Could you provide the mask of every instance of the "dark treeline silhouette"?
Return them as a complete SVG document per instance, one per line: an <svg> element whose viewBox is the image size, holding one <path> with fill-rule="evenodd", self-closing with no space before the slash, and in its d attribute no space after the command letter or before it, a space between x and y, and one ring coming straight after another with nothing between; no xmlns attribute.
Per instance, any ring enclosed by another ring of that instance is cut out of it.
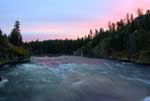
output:
<svg viewBox="0 0 150 101"><path fill-rule="evenodd" d="M79 40L54 40L40 41L36 40L38 41L33 41L29 43L24 43L24 46L30 51L32 55L36 55L49 54L66 54L70 55L68 54L73 54L74 51L78 51L76 50L78 49L83 45L85 44L85 40L81 40L81 39Z"/></svg>
<svg viewBox="0 0 150 101"><path fill-rule="evenodd" d="M15 25L13 29L10 34L10 35L7 36L6 34L1 31L3 30L0 30L0 65L2 64L9 63L15 61L15 62L20 61L24 59L29 56L27 51L23 48L22 47L23 43L22 38L20 31L19 25L20 25L19 21L16 21Z"/></svg>
<svg viewBox="0 0 150 101"><path fill-rule="evenodd" d="M89 35L86 36L82 38L78 38L78 40L56 40L38 41L34 41L27 43L23 44L30 50L31 54L71 54L84 56L93 57L100 57L117 59L122 60L127 60L142 63L150 63L150 10L147 10L145 14L144 14L142 9L138 9L137 12L138 17L134 18L133 14L127 14L125 19L119 19L121 20L115 23L109 22L108 25L108 30L104 30L103 28L97 29L96 28L94 32L91 28Z"/></svg>
<svg viewBox="0 0 150 101"><path fill-rule="evenodd" d="M13 29L8 37L8 38L10 42L11 43L16 46L21 46L23 42L22 37L20 30L20 23L21 22L17 21L16 22Z"/></svg>
<svg viewBox="0 0 150 101"><path fill-rule="evenodd" d="M117 59L122 60L127 60L136 62L141 63L150 63L150 10L147 10L145 14L144 14L142 9L138 9L137 12L138 17L134 18L133 14L127 14L125 19L120 19L120 21L113 23L109 22L108 25L109 30L104 31L101 27L99 31L97 30L95 31L95 35L85 44L79 49L76 52L77 55L89 56L89 57L93 56L94 57L101 57Z"/></svg>

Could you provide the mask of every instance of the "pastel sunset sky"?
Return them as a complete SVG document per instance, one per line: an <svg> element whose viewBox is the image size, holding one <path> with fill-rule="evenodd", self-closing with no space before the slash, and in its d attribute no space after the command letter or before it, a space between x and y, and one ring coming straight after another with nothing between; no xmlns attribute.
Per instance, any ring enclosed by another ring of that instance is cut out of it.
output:
<svg viewBox="0 0 150 101"><path fill-rule="evenodd" d="M0 0L0 6L1 4L0 11L1 15L0 16L0 27L4 32L9 34L16 20L19 20L21 24L21 29L24 40L26 41L40 39L38 40L57 39L64 39L66 38L71 39L75 39L75 38L87 35L89 33L89 29L99 29L100 27L107 28L108 22L108 21L112 21L113 22L118 20L121 18L125 18L127 12L131 13L135 13L137 9L138 8L142 8L144 11L150 8L150 0Z"/></svg>

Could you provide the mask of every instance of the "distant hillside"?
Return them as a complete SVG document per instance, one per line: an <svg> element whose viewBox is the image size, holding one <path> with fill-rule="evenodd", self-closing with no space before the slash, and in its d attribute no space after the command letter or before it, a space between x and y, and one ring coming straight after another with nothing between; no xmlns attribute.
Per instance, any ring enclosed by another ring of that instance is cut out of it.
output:
<svg viewBox="0 0 150 101"><path fill-rule="evenodd" d="M95 31L95 35L93 37L92 35L92 31L90 31L91 35L85 39L89 41L74 53L77 55L79 55L91 57L101 57L108 58L131 61L138 63L150 63L150 10L148 10L145 15L139 11L138 14L139 14L137 18L134 19L133 15L131 14L132 15L127 14L127 16L125 20L123 19L115 23L113 23L109 22L108 27L109 25L109 30L104 31L102 28L98 31L98 30Z"/></svg>

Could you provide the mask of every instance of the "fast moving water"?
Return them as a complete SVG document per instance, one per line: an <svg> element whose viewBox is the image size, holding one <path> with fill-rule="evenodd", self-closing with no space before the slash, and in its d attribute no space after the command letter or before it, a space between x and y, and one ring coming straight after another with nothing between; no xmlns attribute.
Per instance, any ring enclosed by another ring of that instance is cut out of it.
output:
<svg viewBox="0 0 150 101"><path fill-rule="evenodd" d="M58 57L32 57L31 63L17 65L9 68L5 68L0 70L0 75L4 78L0 83L0 101L150 101L150 66L146 66L138 65L130 63L121 62L109 60L97 59L90 59L81 57L67 56L62 56Z"/></svg>

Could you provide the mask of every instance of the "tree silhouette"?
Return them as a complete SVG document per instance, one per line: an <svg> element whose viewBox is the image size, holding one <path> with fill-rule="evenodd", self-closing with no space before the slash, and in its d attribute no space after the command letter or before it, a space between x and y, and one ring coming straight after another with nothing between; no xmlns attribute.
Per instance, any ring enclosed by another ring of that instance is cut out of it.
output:
<svg viewBox="0 0 150 101"><path fill-rule="evenodd" d="M148 10L147 9L146 14L150 14L150 10Z"/></svg>
<svg viewBox="0 0 150 101"><path fill-rule="evenodd" d="M16 21L14 27L9 36L9 40L13 45L20 46L22 45L22 36L20 30L20 22L18 21Z"/></svg>
<svg viewBox="0 0 150 101"><path fill-rule="evenodd" d="M134 15L132 13L130 16L130 20L132 23L134 19Z"/></svg>
<svg viewBox="0 0 150 101"><path fill-rule="evenodd" d="M131 23L130 22L130 17L129 13L127 13L126 18L127 24Z"/></svg>
<svg viewBox="0 0 150 101"><path fill-rule="evenodd" d="M2 37L2 30L0 28L0 37Z"/></svg>
<svg viewBox="0 0 150 101"><path fill-rule="evenodd" d="M139 8L138 7L137 14L139 16L143 15L143 9Z"/></svg>
<svg viewBox="0 0 150 101"><path fill-rule="evenodd" d="M102 28L100 28L99 32L102 33L104 32L104 29Z"/></svg>
<svg viewBox="0 0 150 101"><path fill-rule="evenodd" d="M97 35L99 33L97 29L95 29L95 34Z"/></svg>

